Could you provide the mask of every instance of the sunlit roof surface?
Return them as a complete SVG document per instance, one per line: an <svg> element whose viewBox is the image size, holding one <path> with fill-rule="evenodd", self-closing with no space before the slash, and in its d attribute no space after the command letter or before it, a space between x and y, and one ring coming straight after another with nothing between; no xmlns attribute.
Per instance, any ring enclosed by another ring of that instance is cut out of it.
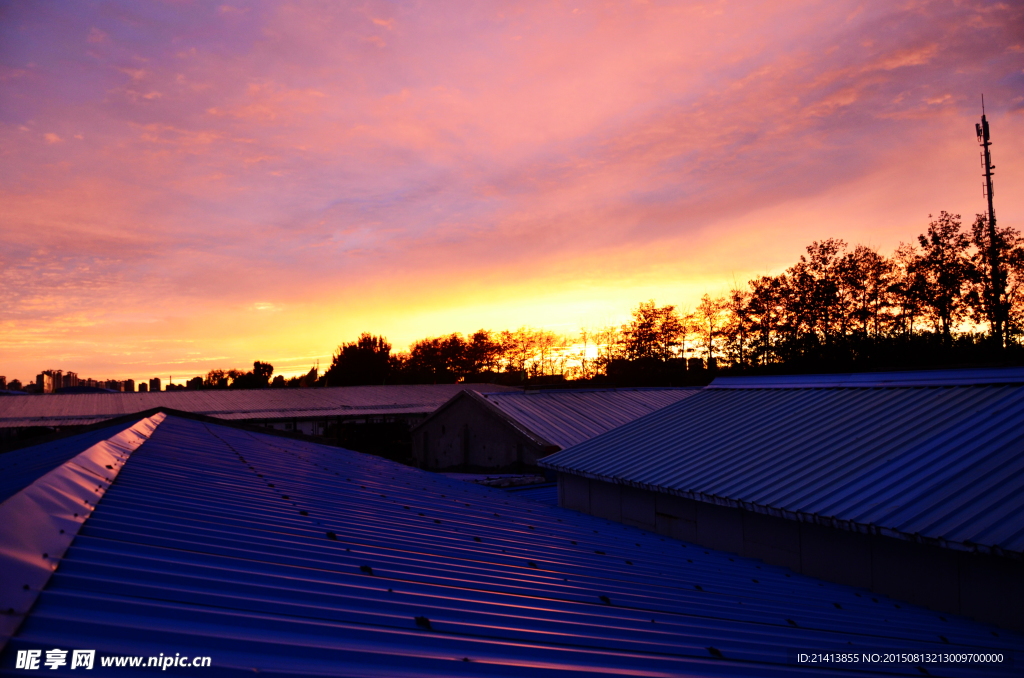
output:
<svg viewBox="0 0 1024 678"><path fill-rule="evenodd" d="M963 548L1024 553L1024 387L1020 386L1024 370L1010 369L810 377L720 379L694 396L542 460L541 465L555 470L770 514L864 531L869 528L893 536L922 539Z"/></svg>

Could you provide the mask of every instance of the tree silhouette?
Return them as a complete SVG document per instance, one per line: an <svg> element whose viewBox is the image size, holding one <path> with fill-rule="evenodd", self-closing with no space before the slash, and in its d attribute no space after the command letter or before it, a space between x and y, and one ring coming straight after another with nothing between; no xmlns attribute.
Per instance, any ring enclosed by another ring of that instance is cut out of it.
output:
<svg viewBox="0 0 1024 678"><path fill-rule="evenodd" d="M780 325L784 310L784 298L787 292L785 276L761 276L749 282L750 295L744 308L744 319L749 325L749 332L752 336L752 349L755 363L762 365L767 365L777 361ZM734 314L738 311L734 309Z"/></svg>
<svg viewBox="0 0 1024 678"><path fill-rule="evenodd" d="M357 341L340 345L333 356L331 365L325 374L326 386L347 386L381 384L387 383L392 371L391 344L382 336L375 336L368 333L362 333Z"/></svg>
<svg viewBox="0 0 1024 678"><path fill-rule="evenodd" d="M501 358L507 371L526 375L530 362L535 358L537 351L536 333L530 328L524 326L514 331L503 330L499 337Z"/></svg>
<svg viewBox="0 0 1024 678"><path fill-rule="evenodd" d="M415 342L402 366L403 372L415 382L424 383L456 383L464 374L466 367L466 343L460 334L454 333L448 336L428 338Z"/></svg>
<svg viewBox="0 0 1024 678"><path fill-rule="evenodd" d="M1015 295L1021 284L1020 262L1024 256L1024 239L1012 228L996 227L995 243L991 242L988 218L983 214L977 214L971 228L970 240L975 249L971 261L976 271L973 288L970 294L974 320L988 323L991 329L991 339L997 347L1004 348L1014 334L1019 334L1019 322L1015 326L1011 319L1013 312Z"/></svg>
<svg viewBox="0 0 1024 678"><path fill-rule="evenodd" d="M920 254L913 244L900 243L891 262L893 270L891 282L887 289L890 299L889 303L895 310L894 324L890 331L895 334L907 339L913 336L915 319L923 315L926 302L929 292L929 284L922 265Z"/></svg>
<svg viewBox="0 0 1024 678"><path fill-rule="evenodd" d="M708 366L718 351L723 327L726 322L725 313L727 306L724 298L713 298L705 292L695 311L695 322L697 330L698 344L704 351Z"/></svg>
<svg viewBox="0 0 1024 678"><path fill-rule="evenodd" d="M483 373L496 371L499 365L500 345L494 340L490 331L481 329L474 333L465 346L464 370L466 375L478 375Z"/></svg>
<svg viewBox="0 0 1024 678"><path fill-rule="evenodd" d="M942 211L937 219L930 222L926 233L918 237L922 251L921 268L929 284L929 293L927 301L933 320L947 344L951 343L953 326L966 315L965 288L972 279L972 268L967 252L971 241L961 228L960 215L955 215Z"/></svg>
<svg viewBox="0 0 1024 678"><path fill-rule="evenodd" d="M848 279L847 283L853 294L853 317L858 324L860 333L863 338L872 337L876 339L880 337L890 318L887 314L888 307L887 294L892 281L894 264L873 249L858 244L853 253L849 254L846 269Z"/></svg>
<svg viewBox="0 0 1024 678"><path fill-rule="evenodd" d="M236 370L230 370L229 375L233 375L230 387L240 389L259 389L268 388L270 384L270 378L273 373L274 367L270 364L259 361L255 361L253 365L253 371L242 373Z"/></svg>
<svg viewBox="0 0 1024 678"><path fill-rule="evenodd" d="M632 312L632 320L621 328L624 351L624 357L629 360L652 359L663 361L675 356L684 330L682 321L672 304L658 308L653 300L641 303Z"/></svg>
<svg viewBox="0 0 1024 678"><path fill-rule="evenodd" d="M215 369L209 371L204 379L203 384L204 388L228 388L228 374L223 370L219 369Z"/></svg>
<svg viewBox="0 0 1024 678"><path fill-rule="evenodd" d="M725 341L725 354L734 365L746 366L750 360L751 344L751 338L754 329L750 309L751 294L738 285L734 285L725 299L723 307L727 320L723 330L723 337Z"/></svg>

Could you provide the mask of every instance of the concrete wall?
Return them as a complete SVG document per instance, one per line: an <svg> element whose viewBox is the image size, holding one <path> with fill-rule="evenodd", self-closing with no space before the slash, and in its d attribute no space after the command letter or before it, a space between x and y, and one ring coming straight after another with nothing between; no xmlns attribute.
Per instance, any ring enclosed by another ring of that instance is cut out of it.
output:
<svg viewBox="0 0 1024 678"><path fill-rule="evenodd" d="M413 432L413 456L420 467L434 470L455 468L476 469L506 469L536 465L536 460L546 452L541 446L494 413L486 405L464 395L448 406Z"/></svg>
<svg viewBox="0 0 1024 678"><path fill-rule="evenodd" d="M961 614L1006 628L1024 631L1024 560L956 551L894 538L866 535L673 496L559 473L559 505L682 540L758 559L828 581L864 588L901 600L953 614Z"/></svg>

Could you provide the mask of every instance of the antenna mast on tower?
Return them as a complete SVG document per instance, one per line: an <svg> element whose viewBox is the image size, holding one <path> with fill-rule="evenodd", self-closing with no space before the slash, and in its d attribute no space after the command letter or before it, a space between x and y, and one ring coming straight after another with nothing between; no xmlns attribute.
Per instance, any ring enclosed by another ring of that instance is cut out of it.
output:
<svg viewBox="0 0 1024 678"><path fill-rule="evenodd" d="M996 221L993 203L993 186L992 175L995 168L991 161L991 141L989 124L985 114L984 99L982 94L983 112L980 125L976 123L976 131L978 140L983 149L981 156L982 166L985 170L983 192L988 201L987 224L989 247L990 279L990 297L988 301L993 324L992 329L1001 349L1003 345L1003 339L1005 323L1004 302L1003 298L1005 289L1004 279L999 260L999 249L997 240Z"/></svg>

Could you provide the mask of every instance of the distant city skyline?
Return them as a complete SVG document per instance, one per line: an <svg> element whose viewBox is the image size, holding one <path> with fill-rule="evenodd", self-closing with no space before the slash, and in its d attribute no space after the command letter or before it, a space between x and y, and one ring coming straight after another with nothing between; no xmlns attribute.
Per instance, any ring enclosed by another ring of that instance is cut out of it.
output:
<svg viewBox="0 0 1024 678"><path fill-rule="evenodd" d="M560 5L432 3L428 7L376 2L350 7L264 1L240 7L127 2L5 5L0 24L0 286L0 374L24 382L50 366L116 379L182 378L267 361L285 376L297 376L364 331L385 335L399 352L422 337L529 326L561 332L624 322L639 301L694 307L701 296L791 265L812 241L834 237L888 251L918 235L941 209L962 214L966 223L986 208L974 129L983 93L992 130L998 224L1024 231L1024 6L978 2L858 3Z"/></svg>
<svg viewBox="0 0 1024 678"><path fill-rule="evenodd" d="M90 377L83 377L73 370L51 369L43 370L32 378L23 380L18 377L8 378L4 375L0 375L0 389L19 390L43 394L61 393L62 389L97 388L123 392L144 392L161 390L161 378L139 379L136 389L136 378L98 379ZM173 376L168 384L173 384Z"/></svg>

